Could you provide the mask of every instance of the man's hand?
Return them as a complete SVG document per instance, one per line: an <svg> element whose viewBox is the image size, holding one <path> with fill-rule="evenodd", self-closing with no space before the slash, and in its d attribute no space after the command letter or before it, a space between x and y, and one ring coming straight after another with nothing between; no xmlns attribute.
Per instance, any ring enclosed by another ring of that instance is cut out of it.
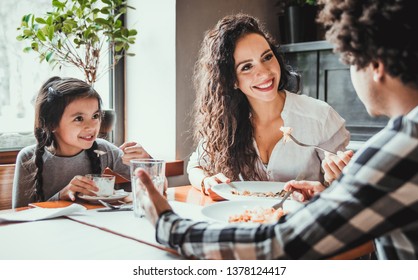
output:
<svg viewBox="0 0 418 280"><path fill-rule="evenodd" d="M294 180L287 182L284 187L284 190L288 191L293 189L292 197L296 200L302 202L309 200L315 195L318 193L322 192L325 188L320 182L314 181L299 181Z"/></svg>
<svg viewBox="0 0 418 280"><path fill-rule="evenodd" d="M139 179L138 181L141 186L139 186L138 196L142 207L144 210L146 217L152 224L152 225L156 226L157 221L161 214L162 213L172 209L167 200L162 196L158 190L154 185L148 174L143 170L143 169L139 168L135 170L136 174Z"/></svg>

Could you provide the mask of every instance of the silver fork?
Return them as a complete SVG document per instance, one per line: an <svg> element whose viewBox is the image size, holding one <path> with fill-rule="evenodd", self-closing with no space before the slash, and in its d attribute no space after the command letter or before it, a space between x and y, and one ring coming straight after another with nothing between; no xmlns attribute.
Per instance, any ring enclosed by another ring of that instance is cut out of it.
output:
<svg viewBox="0 0 418 280"><path fill-rule="evenodd" d="M333 152L328 150L315 145L311 145L303 143L299 141L295 138L294 137L293 135L289 134L288 133L288 137L295 143L300 146L305 147L312 147L316 149L320 150L324 152L327 152L331 154L335 155L337 154Z"/></svg>
<svg viewBox="0 0 418 280"><path fill-rule="evenodd" d="M100 199L97 201L99 202L104 206L111 209L117 209L121 208L122 205L113 205L104 201Z"/></svg>
<svg viewBox="0 0 418 280"><path fill-rule="evenodd" d="M113 205L102 200L98 200L100 203L106 207L106 209L100 209L96 211L103 212L121 211L131 211L133 210L133 206L129 204L123 203L125 204L119 205Z"/></svg>
<svg viewBox="0 0 418 280"><path fill-rule="evenodd" d="M283 208L283 205L287 198L292 194L293 190L290 190L285 193L287 194L285 194L280 202L273 205L272 208L276 210L280 208Z"/></svg>

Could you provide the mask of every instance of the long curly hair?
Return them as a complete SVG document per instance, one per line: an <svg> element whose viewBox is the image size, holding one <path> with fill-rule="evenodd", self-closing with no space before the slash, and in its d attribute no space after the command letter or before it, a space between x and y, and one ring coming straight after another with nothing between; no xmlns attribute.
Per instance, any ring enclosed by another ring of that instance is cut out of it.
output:
<svg viewBox="0 0 418 280"><path fill-rule="evenodd" d="M58 127L65 109L70 103L77 99L84 98L95 98L98 100L100 113L101 111L101 97L90 85L83 81L73 78L62 78L55 76L46 81L42 86L36 98L35 111L35 119L34 132L37 142L33 159L36 169L33 179L35 184L34 190L30 190L33 194L36 201L44 201L43 182L42 174L43 170L43 156L46 147L52 147L57 148L57 143L53 131ZM100 159L94 154L94 149L97 149L97 144L95 141L92 147L86 151L90 161L93 173L101 173Z"/></svg>
<svg viewBox="0 0 418 280"><path fill-rule="evenodd" d="M418 88L418 42L414 39L418 33L418 22L416 14L418 10L418 1L414 0L370 0L366 1L352 0L335 0L331 1L321 0L320 4L324 5L319 15L318 21L324 24L326 28L326 38L336 45L334 50L341 54L341 60L347 64L354 65L359 69L364 68L371 63L381 60L390 75L394 77L399 77L404 84L414 88Z"/></svg>
<svg viewBox="0 0 418 280"><path fill-rule="evenodd" d="M236 181L240 173L245 180L267 180L266 175L255 167L259 157L253 144L253 127L250 119L251 109L245 94L238 89L234 89L234 85L237 79L234 67L235 61L233 56L237 40L246 35L255 33L264 37L278 60L281 68L281 76L278 90L289 89L296 76L289 66L285 65L283 57L278 46L270 35L255 17L244 14L237 14L224 17L211 30L207 31L203 40L195 67L193 79L196 92L194 127L194 138L196 142L202 141L204 151L208 158L207 166L203 168L208 175L213 175L221 172L231 179ZM202 160L205 155L200 155Z"/></svg>

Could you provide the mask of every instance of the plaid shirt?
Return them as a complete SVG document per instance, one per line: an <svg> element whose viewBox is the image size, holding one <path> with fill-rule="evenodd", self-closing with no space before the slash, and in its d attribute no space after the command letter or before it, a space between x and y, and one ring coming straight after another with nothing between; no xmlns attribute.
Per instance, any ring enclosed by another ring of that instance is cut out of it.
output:
<svg viewBox="0 0 418 280"><path fill-rule="evenodd" d="M181 218L173 212L163 213L157 224L157 241L174 249L186 256L204 259L318 259L330 257L374 239L375 249L379 259L418 259L418 106L406 116L391 119L386 127L369 141L356 154L344 170L343 175L326 190L300 209L281 218L278 223L270 225L244 224L232 224L227 226L217 223L197 222Z"/></svg>

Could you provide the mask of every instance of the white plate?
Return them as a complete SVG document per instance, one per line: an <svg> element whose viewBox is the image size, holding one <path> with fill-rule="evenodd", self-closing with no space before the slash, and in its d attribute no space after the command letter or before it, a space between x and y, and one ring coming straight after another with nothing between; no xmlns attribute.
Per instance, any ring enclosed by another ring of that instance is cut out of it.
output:
<svg viewBox="0 0 418 280"><path fill-rule="evenodd" d="M275 201L269 200L257 200L235 201L230 201L218 202L204 207L201 211L203 215L213 220L227 223L230 216L243 213L247 209L251 210L255 208L260 206L264 208L268 208L275 204L278 200L276 199ZM290 213L295 211L304 204L297 202L293 200L286 200L283 206L283 210Z"/></svg>
<svg viewBox="0 0 418 280"><path fill-rule="evenodd" d="M216 185L211 188L215 193L224 198L228 200L264 200L268 199L277 201L278 197L264 197L248 196L233 194L232 191L236 190L240 192L246 191L255 192L261 192L265 193L270 192L276 193L282 190L285 184L281 182L261 181L238 181L236 182L232 182L228 184L224 183Z"/></svg>
<svg viewBox="0 0 418 280"><path fill-rule="evenodd" d="M130 192L126 192L122 190L118 190L111 196L92 196L81 194L78 195L78 197L84 200L88 201L92 203L99 203L98 200L102 200L102 201L111 203L124 198L128 196Z"/></svg>

